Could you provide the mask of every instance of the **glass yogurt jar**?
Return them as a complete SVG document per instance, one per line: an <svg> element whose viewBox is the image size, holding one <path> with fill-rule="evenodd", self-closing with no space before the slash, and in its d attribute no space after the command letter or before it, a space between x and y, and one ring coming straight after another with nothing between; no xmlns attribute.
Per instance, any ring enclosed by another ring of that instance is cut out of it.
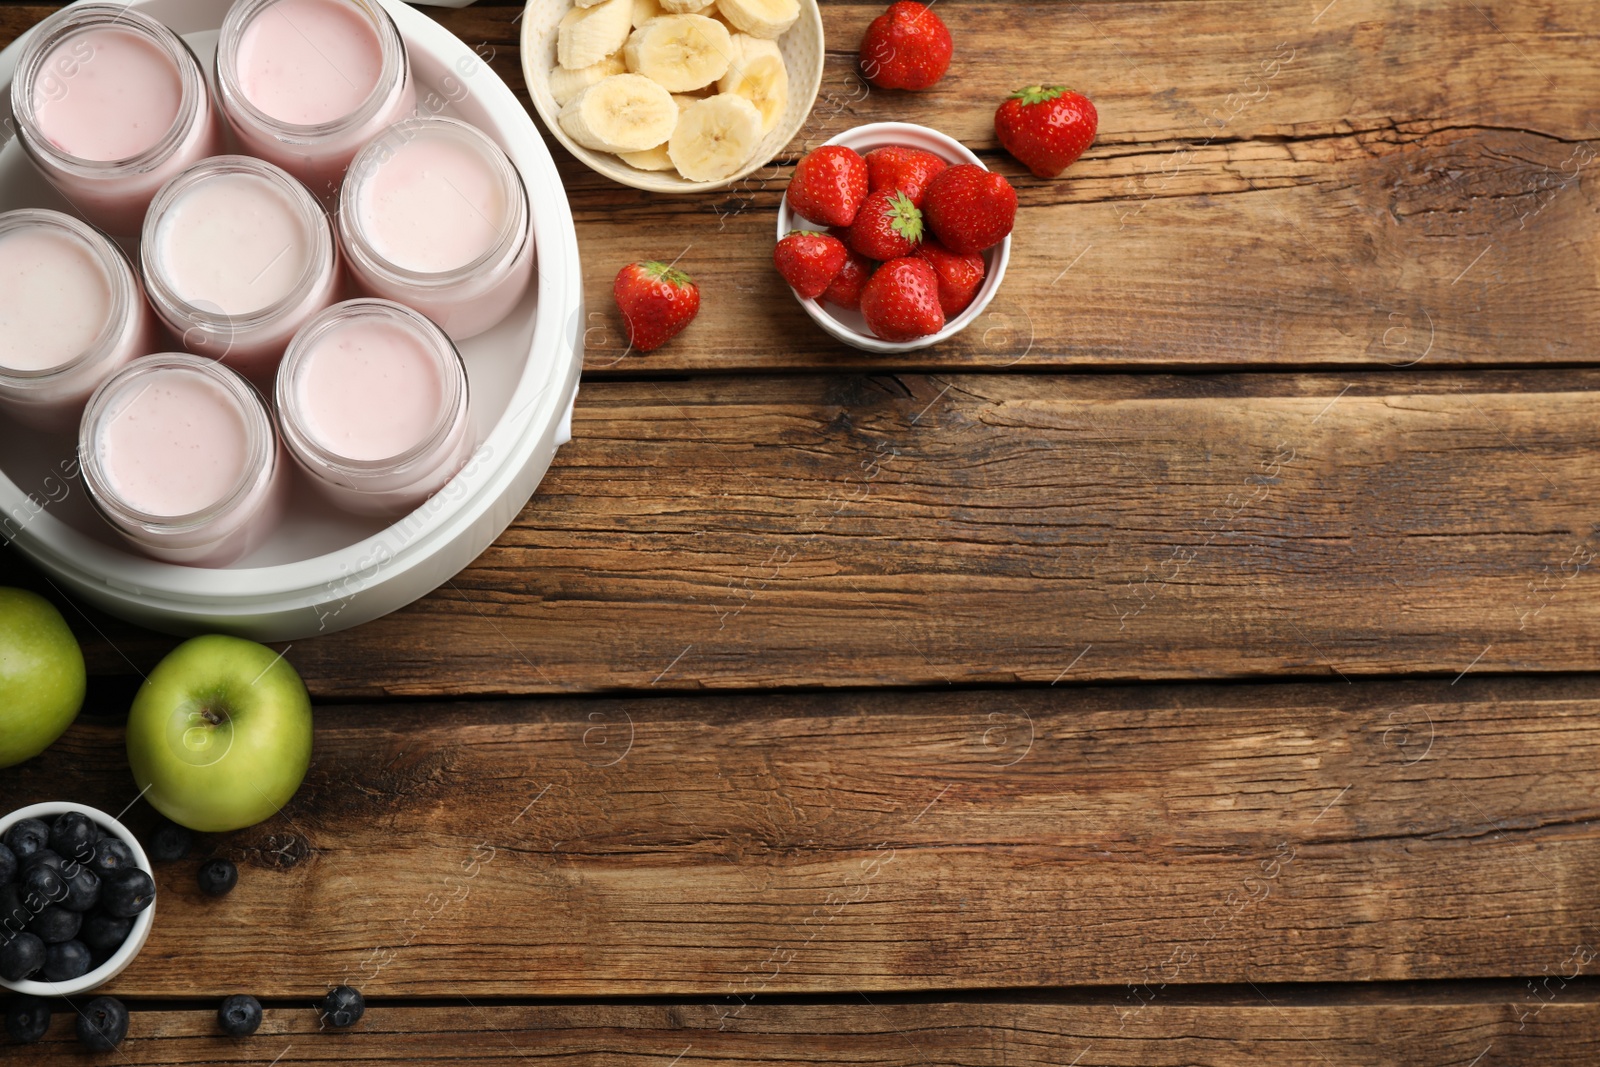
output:
<svg viewBox="0 0 1600 1067"><path fill-rule="evenodd" d="M214 361L189 354L157 354L134 361L96 390L85 412L79 432L79 458L89 494L98 511L123 538L144 554L164 561L214 567L229 564L266 541L282 514L288 480L272 419L259 395L243 378Z"/></svg>
<svg viewBox="0 0 1600 1067"><path fill-rule="evenodd" d="M340 283L333 227L318 201L294 178L270 163L244 156L218 156L199 163L169 182L155 198L145 222L140 250L142 271L151 305L189 351L226 362L269 392L279 358L296 331L337 298Z"/></svg>
<svg viewBox="0 0 1600 1067"><path fill-rule="evenodd" d="M427 315L457 342L481 333L502 320L523 297L533 271L533 244L528 197L517 169L498 145L476 128L448 117L411 118L393 125L361 151L351 165L342 190L338 218L340 238L354 281L368 294L406 304Z"/></svg>
<svg viewBox="0 0 1600 1067"><path fill-rule="evenodd" d="M76 218L51 210L25 209L0 214L0 409L27 426L48 432L75 431L88 397L100 383L136 357L153 351L155 326L136 275L121 251L99 232Z"/></svg>
<svg viewBox="0 0 1600 1067"><path fill-rule="evenodd" d="M433 323L408 307L385 300L357 299L332 306L307 325L295 338L285 355L276 383L276 406L281 434L288 450L319 492L340 508L357 514L395 516L410 512L445 485L462 468L475 444L469 416L467 375L462 359L448 337Z"/></svg>
<svg viewBox="0 0 1600 1067"><path fill-rule="evenodd" d="M215 117L203 72L192 52L170 29L131 7L114 4L81 4L64 8L39 23L22 54L11 87L11 105L20 142L37 169L94 224L117 236L137 236L148 205L162 185L190 165L221 150L220 125Z"/></svg>
<svg viewBox="0 0 1600 1067"><path fill-rule="evenodd" d="M389 15L373 0L236 0L223 21L216 54L216 76L222 110L246 150L283 168L328 202L336 202L343 173L360 148L388 126L415 111L416 93L403 40Z"/></svg>

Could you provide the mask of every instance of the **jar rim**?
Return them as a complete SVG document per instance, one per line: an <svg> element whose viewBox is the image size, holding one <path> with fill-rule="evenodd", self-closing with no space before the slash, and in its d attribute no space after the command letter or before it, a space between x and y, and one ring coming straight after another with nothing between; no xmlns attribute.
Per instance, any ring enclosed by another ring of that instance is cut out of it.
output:
<svg viewBox="0 0 1600 1067"><path fill-rule="evenodd" d="M228 109L235 109L261 130L281 140L311 142L335 137L370 121L392 96L396 85L403 86L409 77L409 61L403 38L389 13L372 0L325 0L329 3L349 6L362 14L374 31L380 47L380 71L372 90L359 106L347 115L321 123L300 124L283 121L266 114L249 99L238 79L237 51L244 32L253 19L281 0L242 0L231 5L221 27L214 63L219 92Z"/></svg>
<svg viewBox="0 0 1600 1067"><path fill-rule="evenodd" d="M39 22L20 59L10 87L11 106L24 149L47 157L53 165L81 177L106 178L130 171L138 173L152 169L176 152L210 103L200 63L186 42L167 26L127 5L93 3L70 5ZM138 34L159 48L173 63L179 75L180 91L178 110L170 127L154 145L139 154L116 160L94 160L78 156L57 147L38 128L32 90L44 62L61 43L90 30L112 27Z"/></svg>
<svg viewBox="0 0 1600 1067"><path fill-rule="evenodd" d="M277 461L276 434L264 401L252 385L238 373L209 358L183 353L163 353L138 358L101 384L88 401L79 429L78 454L91 500L106 519L119 527L136 526L151 533L178 534L192 531L236 509L262 480L263 469L270 474ZM197 375L220 387L240 414L245 428L249 455L236 482L218 501L194 512L175 516L152 514L135 507L113 491L103 465L97 440L107 410L131 384L148 375L174 373Z"/></svg>
<svg viewBox="0 0 1600 1067"><path fill-rule="evenodd" d="M337 223L345 252L355 266L392 284L427 290L445 290L468 282L488 271L514 261L531 238L531 215L526 188L520 173L502 148L481 129L460 120L440 115L409 118L391 125L360 150L350 164L340 193ZM362 221L359 201L366 186L397 151L420 136L441 135L473 148L492 170L505 198L509 214L495 242L476 258L459 267L437 272L417 271L392 262L378 250Z"/></svg>
<svg viewBox="0 0 1600 1067"><path fill-rule="evenodd" d="M278 166L251 156L221 155L203 159L169 180L155 195L145 218L140 237L140 266L150 300L165 317L220 331L246 331L268 324L301 306L326 273L334 269L336 257L332 225L321 205L304 185ZM263 179L285 194L288 202L298 210L299 218L311 243L304 269L286 294L274 303L252 312L234 315L201 307L179 293L166 274L161 244L157 239L159 223L170 207L194 185L217 176L244 174Z"/></svg>
<svg viewBox="0 0 1600 1067"><path fill-rule="evenodd" d="M82 351L65 362L36 370L0 367L0 384L16 388L32 388L47 385L102 360L113 351L138 300L142 298L132 266L121 249L100 232L81 220L51 209L29 208L0 213L0 238L19 230L30 228L50 230L67 235L90 252L107 283L110 299L105 322L93 341Z"/></svg>
<svg viewBox="0 0 1600 1067"><path fill-rule="evenodd" d="M375 298L358 298L337 303L319 313L296 333L280 363L274 390L279 427L286 444L296 457L306 456L354 480L394 475L431 458L467 414L469 386L465 365L457 347L439 326L416 310L396 302ZM327 334L359 319L373 319L399 326L421 341L439 370L443 391L438 413L428 433L411 447L394 456L364 461L343 456L319 443L300 418L299 387L309 354Z"/></svg>

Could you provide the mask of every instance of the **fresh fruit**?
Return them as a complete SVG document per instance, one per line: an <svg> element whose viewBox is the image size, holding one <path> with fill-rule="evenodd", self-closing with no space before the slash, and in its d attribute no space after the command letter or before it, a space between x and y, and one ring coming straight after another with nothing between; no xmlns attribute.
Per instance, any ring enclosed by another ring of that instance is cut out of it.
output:
<svg viewBox="0 0 1600 1067"><path fill-rule="evenodd" d="M632 32L625 45L623 54L628 70L652 80L670 93L694 91L714 83L727 72L734 50L727 27L715 20L698 14L676 14L659 16Z"/></svg>
<svg viewBox="0 0 1600 1067"><path fill-rule="evenodd" d="M5 1030L12 1041L18 1044L33 1044L42 1039L49 1027L51 1014L49 1002L39 997L19 994L8 1001L5 1018Z"/></svg>
<svg viewBox="0 0 1600 1067"><path fill-rule="evenodd" d="M675 169L665 144L640 152L628 152L618 153L618 157L631 166L640 170L656 172L670 171Z"/></svg>
<svg viewBox="0 0 1600 1067"><path fill-rule="evenodd" d="M82 653L70 629L56 608L37 594L16 588L0 588L0 767L9 767L35 756L55 741L76 718L86 692L86 674Z"/></svg>
<svg viewBox="0 0 1600 1067"><path fill-rule="evenodd" d="M122 945L132 931L133 919L114 916L102 910L87 915L77 938L95 952L109 955Z"/></svg>
<svg viewBox="0 0 1600 1067"><path fill-rule="evenodd" d="M986 274L986 262L980 253L957 254L950 251L935 240L925 240L916 253L929 262L937 275L940 306L947 321L953 318L970 305L975 297Z"/></svg>
<svg viewBox="0 0 1600 1067"><path fill-rule="evenodd" d="M548 83L552 98L558 106L564 106L587 88L611 76L628 72L621 51L588 66L575 69L558 66L551 70Z"/></svg>
<svg viewBox="0 0 1600 1067"><path fill-rule="evenodd" d="M930 88L941 79L949 67L953 50L952 38L944 22L927 7L912 0L896 0L887 10L872 21L862 39L859 58L863 73L869 82L881 88L919 90Z"/></svg>
<svg viewBox="0 0 1600 1067"><path fill-rule="evenodd" d="M95 841L95 828L88 816L82 812L70 811L59 815L51 825L48 848L61 856L82 859L91 854L87 851Z"/></svg>
<svg viewBox="0 0 1600 1067"><path fill-rule="evenodd" d="M45 961L42 968L42 978L49 982L66 982L80 977L90 971L91 961L89 949L80 940L69 940L64 942L47 945Z"/></svg>
<svg viewBox="0 0 1600 1067"><path fill-rule="evenodd" d="M1078 159L1094 139L1097 128L1097 112L1092 102L1081 94L1063 87L1033 85L1014 91L998 108L995 117L995 131L1002 146L1040 178L1054 178Z"/></svg>
<svg viewBox="0 0 1600 1067"><path fill-rule="evenodd" d="M613 291L631 347L641 352L653 351L682 331L697 315L700 304L699 289L686 273L656 261L627 264L615 277Z"/></svg>
<svg viewBox="0 0 1600 1067"><path fill-rule="evenodd" d="M18 820L5 833L3 842L19 862L26 864L27 859L48 848L49 826L43 821L36 818Z"/></svg>
<svg viewBox="0 0 1600 1067"><path fill-rule="evenodd" d="M89 864L101 877L103 882L106 878L122 871L135 868L136 862L133 853L127 843L116 837L108 837L95 844L93 857Z"/></svg>
<svg viewBox="0 0 1600 1067"><path fill-rule="evenodd" d="M944 169L930 181L923 200L923 210L927 224L937 238L951 251L960 254L982 251L998 243L1012 232L1017 206L1017 197L1014 189L1003 176L972 164L957 164Z"/></svg>
<svg viewBox="0 0 1600 1067"><path fill-rule="evenodd" d="M944 327L945 319L939 303L937 278L931 265L921 257L909 256L883 263L867 282L861 294L860 309L870 330L879 338L892 342L904 342L938 332Z"/></svg>
<svg viewBox="0 0 1600 1067"><path fill-rule="evenodd" d="M716 0L660 0L660 4L664 12L671 13L680 13L699 14L714 6Z"/></svg>
<svg viewBox="0 0 1600 1067"><path fill-rule="evenodd" d="M887 188L897 188L920 208L927 185L936 174L948 167L947 161L926 150L900 146L890 146L869 151L864 157L868 170L868 192L875 192Z"/></svg>
<svg viewBox="0 0 1600 1067"><path fill-rule="evenodd" d="M154 882L145 871L134 868L116 874L105 881L102 890L102 907L105 912L118 918L133 918L153 903L156 893Z"/></svg>
<svg viewBox="0 0 1600 1067"><path fill-rule="evenodd" d="M666 144L669 156L682 177L697 181L716 181L735 175L753 156L762 138L762 117L760 111L745 97L732 93L720 93L694 103L677 115L675 128Z"/></svg>
<svg viewBox="0 0 1600 1067"><path fill-rule="evenodd" d="M153 669L134 699L127 723L127 750L135 781L155 808L170 819L197 831L222 832L250 826L272 816L292 798L309 768L312 743L312 708L303 682L284 656L262 645L230 636L210 635L190 639L174 650Z"/></svg>
<svg viewBox="0 0 1600 1067"><path fill-rule="evenodd" d="M363 1016L365 1007L363 995L353 987L341 985L330 990L323 999L321 1006L321 1018L330 1026L343 1029L353 1026Z"/></svg>
<svg viewBox="0 0 1600 1067"><path fill-rule="evenodd" d="M41 899L53 902L60 902L68 896L66 880L60 871L46 863L34 863L27 867L20 880L19 884L24 894L35 894Z"/></svg>
<svg viewBox="0 0 1600 1067"><path fill-rule="evenodd" d="M197 873L198 885L202 892L209 896L218 897L225 895L237 885L238 873L236 865L230 860L221 857L211 859L202 864Z"/></svg>
<svg viewBox="0 0 1600 1067"><path fill-rule="evenodd" d="M884 188L867 196L848 232L848 243L851 249L866 257L882 261L912 255L924 236L923 215L907 196L897 189Z"/></svg>
<svg viewBox="0 0 1600 1067"><path fill-rule="evenodd" d="M225 1034L235 1037L244 1037L255 1033L261 1024L263 1017L262 1006L256 997L243 994L236 994L225 998L219 1007L217 1015L219 1026Z"/></svg>
<svg viewBox="0 0 1600 1067"><path fill-rule="evenodd" d="M18 862L16 857L9 847L0 842L0 884L9 883L15 876L18 869Z"/></svg>
<svg viewBox="0 0 1600 1067"><path fill-rule="evenodd" d="M843 146L825 145L809 153L799 161L786 193L787 201L792 211L813 223L825 226L850 226L869 191L868 168L863 158L853 150Z"/></svg>
<svg viewBox="0 0 1600 1067"><path fill-rule="evenodd" d="M587 8L574 8L561 22L558 29L557 60L561 67L574 70L588 67L619 51L624 45L633 27L633 0L603 0Z"/></svg>
<svg viewBox="0 0 1600 1067"><path fill-rule="evenodd" d="M0 977L8 981L18 981L29 978L43 966L46 954L46 944L34 933L25 931L12 936L0 946Z"/></svg>
<svg viewBox="0 0 1600 1067"><path fill-rule="evenodd" d="M657 0L633 0L633 8L632 23L634 28L641 26L646 22L665 13L664 9Z"/></svg>
<svg viewBox="0 0 1600 1067"><path fill-rule="evenodd" d="M36 911L27 931L34 934L46 945L58 944L76 938L80 930L83 918L81 913L71 911L56 904L47 904Z"/></svg>
<svg viewBox="0 0 1600 1067"><path fill-rule="evenodd" d="M717 9L728 22L742 32L758 38L776 39L789 29L799 18L800 9L798 0L718 0Z"/></svg>
<svg viewBox="0 0 1600 1067"><path fill-rule="evenodd" d="M823 301L854 310L859 310L862 290L875 269L873 262L851 250L844 265L822 295Z"/></svg>
<svg viewBox="0 0 1600 1067"><path fill-rule="evenodd" d="M627 73L610 76L585 89L564 106L557 117L562 129L579 144L596 151L613 152L642 151L664 143L672 134L678 122L679 112L668 91L650 79L638 74Z"/></svg>
<svg viewBox="0 0 1600 1067"><path fill-rule="evenodd" d="M168 820L163 820L161 824L152 832L145 844L147 854L153 862L171 862L185 858L192 844L192 834L188 829Z"/></svg>
<svg viewBox="0 0 1600 1067"><path fill-rule="evenodd" d="M749 100L762 115L762 134L772 131L781 120L787 107L788 95L788 72L782 53L776 41L740 33L731 36L731 59L727 70L717 83L718 92L736 94Z"/></svg>
<svg viewBox="0 0 1600 1067"><path fill-rule="evenodd" d="M849 251L841 240L830 235L809 231L793 231L777 242L774 251L774 264L777 270L802 299L814 299L825 291L843 267L849 255Z"/></svg>
<svg viewBox="0 0 1600 1067"><path fill-rule="evenodd" d="M76 1025L76 1031L80 1042L91 1051L112 1051L118 1047L127 1034L129 1023L128 1012L122 1002L113 997L101 996L91 1000L80 1009Z"/></svg>
<svg viewBox="0 0 1600 1067"><path fill-rule="evenodd" d="M70 910L81 912L89 911L99 903L102 890L102 881L93 868L85 864L74 864L74 868L70 874L66 875L67 894L61 904Z"/></svg>

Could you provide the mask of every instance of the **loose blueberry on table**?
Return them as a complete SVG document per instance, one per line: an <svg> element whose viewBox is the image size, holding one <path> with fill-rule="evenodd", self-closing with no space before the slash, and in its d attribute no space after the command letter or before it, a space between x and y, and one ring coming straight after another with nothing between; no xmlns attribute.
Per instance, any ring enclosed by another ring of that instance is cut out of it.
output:
<svg viewBox="0 0 1600 1067"><path fill-rule="evenodd" d="M19 1044L32 1044L40 1040L48 1030L51 1014L48 1001L38 997L23 995L11 999L7 1006L5 1017L5 1031L12 1041Z"/></svg>
<svg viewBox="0 0 1600 1067"><path fill-rule="evenodd" d="M114 997L102 996L91 1000L80 1008L76 1026L77 1035L81 1043L92 1051L114 1051L126 1036L129 1022L128 1012L122 1002Z"/></svg>
<svg viewBox="0 0 1600 1067"><path fill-rule="evenodd" d="M321 1002L321 1017L327 1025L341 1029L350 1027L360 1020L365 1010L364 998L358 990L348 986L338 986L328 992Z"/></svg>
<svg viewBox="0 0 1600 1067"><path fill-rule="evenodd" d="M218 1023L223 1032L230 1036L241 1037L254 1034L261 1024L263 1017L263 1011L260 1003L255 997L244 994L237 994L225 998L218 1010Z"/></svg>
<svg viewBox="0 0 1600 1067"><path fill-rule="evenodd" d="M214 858L202 864L198 871L197 877L199 888L208 896L219 897L228 894L237 884L238 874L236 864L225 858Z"/></svg>

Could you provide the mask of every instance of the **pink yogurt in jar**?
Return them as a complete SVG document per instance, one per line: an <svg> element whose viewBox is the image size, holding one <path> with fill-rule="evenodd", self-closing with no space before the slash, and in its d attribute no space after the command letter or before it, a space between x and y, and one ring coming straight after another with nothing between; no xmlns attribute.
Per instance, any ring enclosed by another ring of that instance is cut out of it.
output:
<svg viewBox="0 0 1600 1067"><path fill-rule="evenodd" d="M137 235L150 199L166 181L195 162L220 150L220 133L201 68L183 41L165 26L129 7L90 3L68 7L39 23L22 54L11 88L11 103L22 145L38 170L94 224L118 236Z"/></svg>
<svg viewBox="0 0 1600 1067"><path fill-rule="evenodd" d="M247 150L284 168L326 201L336 200L343 173L358 150L382 129L412 113L417 102L405 46L388 14L373 0L237 0L225 18L218 44L216 71L223 111Z"/></svg>

